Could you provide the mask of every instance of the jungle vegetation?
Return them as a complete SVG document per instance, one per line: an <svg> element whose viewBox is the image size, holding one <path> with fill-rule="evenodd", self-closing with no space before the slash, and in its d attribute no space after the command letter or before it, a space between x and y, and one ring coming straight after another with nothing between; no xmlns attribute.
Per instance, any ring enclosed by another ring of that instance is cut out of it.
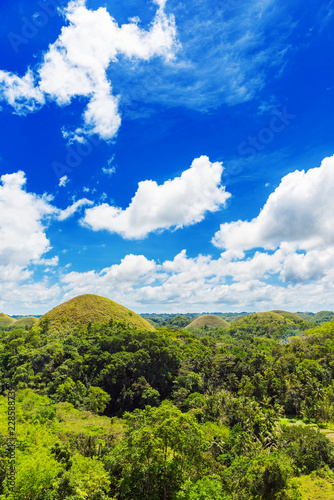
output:
<svg viewBox="0 0 334 500"><path fill-rule="evenodd" d="M334 498L334 321L318 324L299 315L280 311L238 316L212 330L200 321L198 329L186 330L183 326L144 328L111 316L107 321L82 321L66 322L62 332L60 317L46 316L28 328L10 328L0 333L0 366L3 391L0 397L0 499L73 500L85 499L144 500L224 500ZM6 447L7 413L6 383L16 387L16 445L17 477L15 492L8 490L7 475L8 455ZM67 315L69 310L63 307L60 314Z"/></svg>

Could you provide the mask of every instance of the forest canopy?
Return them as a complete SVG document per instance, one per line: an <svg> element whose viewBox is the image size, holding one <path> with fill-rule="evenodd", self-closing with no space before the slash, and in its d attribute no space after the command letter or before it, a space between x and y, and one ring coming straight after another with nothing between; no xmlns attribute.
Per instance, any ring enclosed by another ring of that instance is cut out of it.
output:
<svg viewBox="0 0 334 500"><path fill-rule="evenodd" d="M10 383L16 391L17 451L17 481L12 498L60 499L181 500L210 499L291 499L306 498L308 481L315 476L323 491L333 491L334 477L334 321L319 325L293 314L276 311L234 318L223 328L186 330L180 325L144 330L123 321L77 323L74 327L56 335L50 322L41 320L31 327L10 329L0 334L0 367L4 391L0 399L0 498L10 491L7 479L8 459L6 449L7 403L5 386ZM185 324L183 315L176 316L175 323Z"/></svg>

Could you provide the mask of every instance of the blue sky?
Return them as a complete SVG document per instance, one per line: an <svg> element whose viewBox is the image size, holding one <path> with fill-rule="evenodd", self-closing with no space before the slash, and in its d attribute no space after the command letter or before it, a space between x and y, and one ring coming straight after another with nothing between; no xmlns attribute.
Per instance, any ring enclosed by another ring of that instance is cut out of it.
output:
<svg viewBox="0 0 334 500"><path fill-rule="evenodd" d="M333 31L334 2L199 0L188 2L172 0L126 0L119 2L96 0L19 0L12 2L3 0L1 4L0 103L0 310L9 314L41 314L61 302L81 293L98 293L139 312L261 311L275 309L310 311L333 309L334 275L334 98Z"/></svg>

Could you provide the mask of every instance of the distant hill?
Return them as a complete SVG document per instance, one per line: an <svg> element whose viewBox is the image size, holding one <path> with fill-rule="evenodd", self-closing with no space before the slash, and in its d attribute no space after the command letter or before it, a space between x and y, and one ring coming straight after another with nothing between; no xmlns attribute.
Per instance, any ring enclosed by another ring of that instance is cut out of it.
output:
<svg viewBox="0 0 334 500"><path fill-rule="evenodd" d="M158 325L167 328L179 329L183 329L184 328L191 323L192 319L187 316L183 315L177 315L172 318L163 321Z"/></svg>
<svg viewBox="0 0 334 500"><path fill-rule="evenodd" d="M272 312L266 312L252 313L248 315L241 317L233 319L230 325L234 327L245 326L256 323L260 324L263 323L271 323L277 325L286 323L286 319L281 315L276 312L270 311Z"/></svg>
<svg viewBox="0 0 334 500"><path fill-rule="evenodd" d="M274 311L254 313L237 319L233 321L233 324L236 324L240 322L249 321L253 321L255 320L260 322L262 321L266 321L274 323L294 325L300 324L304 324L306 323L299 314L280 310L272 310Z"/></svg>
<svg viewBox="0 0 334 500"><path fill-rule="evenodd" d="M16 320L7 315L3 313L0 313L0 327L5 327L14 326Z"/></svg>
<svg viewBox="0 0 334 500"><path fill-rule="evenodd" d="M106 298L97 295L89 294L85 294L73 298L57 306L42 316L37 325L40 326L47 320L49 323L49 332L65 332L73 329L81 325L92 323L105 323L112 319L116 321L123 321L136 328L151 331L155 331L154 327L139 315L123 306Z"/></svg>
<svg viewBox="0 0 334 500"><path fill-rule="evenodd" d="M278 311L273 311L291 319L296 316L306 321L311 322L317 324L323 324L330 321L334 318L334 312L332 311L328 311L326 310L315 313L317 314L305 312L290 313L283 311L276 310Z"/></svg>
<svg viewBox="0 0 334 500"><path fill-rule="evenodd" d="M30 327L38 321L38 319L34 317L21 317L17 319L9 316L1 312L0 317L0 328L3 329L7 328L11 330L15 328L21 328Z"/></svg>
<svg viewBox="0 0 334 500"><path fill-rule="evenodd" d="M36 317L28 316L30 317L21 317L17 319L16 318L15 325L19 328L23 328L32 326L38 322L38 318Z"/></svg>
<svg viewBox="0 0 334 500"><path fill-rule="evenodd" d="M297 314L303 319L306 321L310 322L314 322L313 319L315 315L314 313L310 312L301 312L299 311L295 314Z"/></svg>
<svg viewBox="0 0 334 500"><path fill-rule="evenodd" d="M277 338L294 335L297 332L304 331L311 326L297 314L277 310L268 312L254 313L239 319L235 320L231 323L230 330L231 334L240 334L243 332L258 336L272 336Z"/></svg>
<svg viewBox="0 0 334 500"><path fill-rule="evenodd" d="M300 323L300 321L304 321L304 318L298 313L292 313L287 311L281 310L274 310L270 312L272 312L280 315L287 319L292 321L294 323Z"/></svg>
<svg viewBox="0 0 334 500"><path fill-rule="evenodd" d="M320 311L313 316L312 321L318 324L323 324L323 323L331 321L334 317L334 312L332 311Z"/></svg>
<svg viewBox="0 0 334 500"><path fill-rule="evenodd" d="M190 330L200 329L204 328L211 329L223 328L230 325L229 324L226 320L218 316L214 315L207 314L209 315L203 315L197 318L184 328Z"/></svg>
<svg viewBox="0 0 334 500"><path fill-rule="evenodd" d="M235 320L240 319L243 317L247 316L253 313L247 312L242 312L238 313L227 313L221 314L221 317L229 323L231 323Z"/></svg>

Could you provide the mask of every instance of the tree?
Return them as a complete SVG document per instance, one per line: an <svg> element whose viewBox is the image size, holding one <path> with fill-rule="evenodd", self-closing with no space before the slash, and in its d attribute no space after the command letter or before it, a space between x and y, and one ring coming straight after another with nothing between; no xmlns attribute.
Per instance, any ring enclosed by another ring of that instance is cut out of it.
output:
<svg viewBox="0 0 334 500"><path fill-rule="evenodd" d="M164 401L158 409L148 406L143 410L136 410L132 413L126 413L124 417L127 423L128 430L122 444L112 452L109 458L109 466L112 472L121 466L121 478L119 482L118 493L121 499L132 500L142 499L153 500L166 500L171 498L180 488L186 478L197 478L202 454L205 444L204 436L195 418L191 415L182 413L178 408L168 401Z"/></svg>

